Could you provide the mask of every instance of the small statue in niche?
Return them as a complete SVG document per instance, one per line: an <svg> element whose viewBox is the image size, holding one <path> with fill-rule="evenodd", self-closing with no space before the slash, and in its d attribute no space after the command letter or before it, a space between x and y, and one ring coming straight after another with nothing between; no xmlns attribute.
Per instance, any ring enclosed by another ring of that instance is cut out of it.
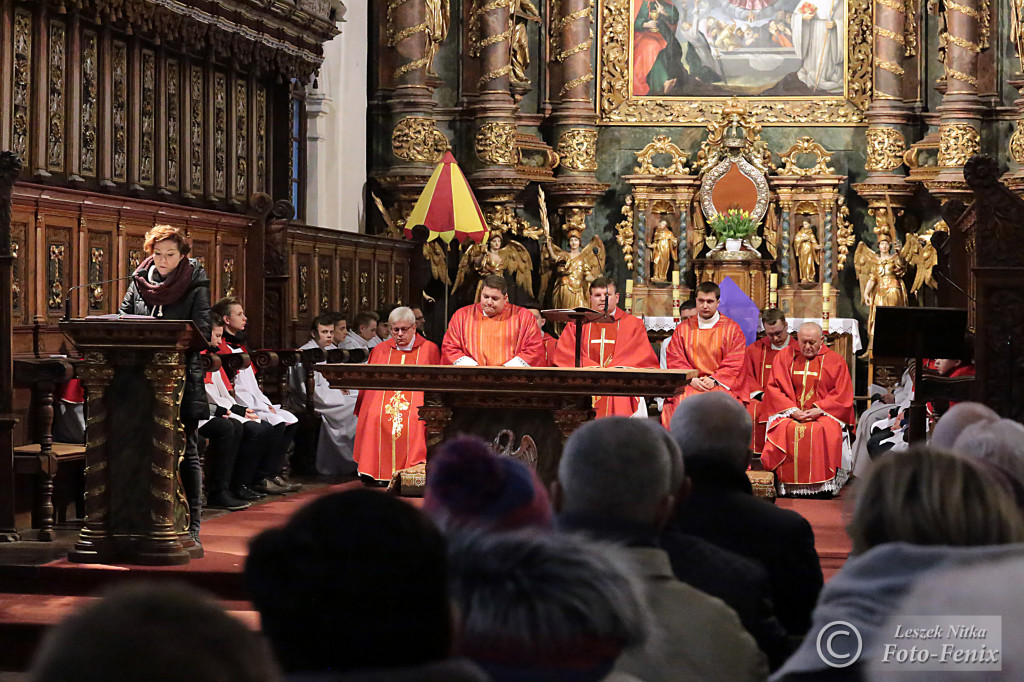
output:
<svg viewBox="0 0 1024 682"><path fill-rule="evenodd" d="M817 268L820 264L822 248L819 244L813 227L808 219L803 221L794 239L794 251L798 265L799 281L803 283L812 283L817 281Z"/></svg>
<svg viewBox="0 0 1024 682"><path fill-rule="evenodd" d="M658 221L647 247L651 250L652 272L651 282L668 282L668 274L676 257L676 251L678 244L678 239L673 232L667 219L661 217Z"/></svg>
<svg viewBox="0 0 1024 682"><path fill-rule="evenodd" d="M437 79L438 75L434 67L434 59L447 36L450 24L450 0L425 0L427 37L426 70L426 75Z"/></svg>
<svg viewBox="0 0 1024 682"><path fill-rule="evenodd" d="M530 0L519 0L515 4L514 17L524 19L516 22L511 38L511 80L513 84L523 86L529 85L530 81L527 70L531 62L529 52L529 38L527 30L528 21L541 21L539 12Z"/></svg>

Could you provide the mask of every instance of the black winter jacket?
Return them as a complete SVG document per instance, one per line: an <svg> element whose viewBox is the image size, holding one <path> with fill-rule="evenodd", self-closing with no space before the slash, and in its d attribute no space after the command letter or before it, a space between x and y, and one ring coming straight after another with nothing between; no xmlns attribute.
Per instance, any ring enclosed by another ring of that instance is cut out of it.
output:
<svg viewBox="0 0 1024 682"><path fill-rule="evenodd" d="M211 330L210 316L211 308L210 281L203 267L194 259L190 259L193 267L193 276L184 296L174 303L162 306L160 319L177 320L192 320L208 343ZM187 353L186 358L186 371L184 393L182 400L181 417L183 422L192 423L209 418L209 409L204 384L205 373L198 353ZM145 315L150 316L154 315L154 307L147 304L142 297L134 280L130 284L119 309L122 314Z"/></svg>

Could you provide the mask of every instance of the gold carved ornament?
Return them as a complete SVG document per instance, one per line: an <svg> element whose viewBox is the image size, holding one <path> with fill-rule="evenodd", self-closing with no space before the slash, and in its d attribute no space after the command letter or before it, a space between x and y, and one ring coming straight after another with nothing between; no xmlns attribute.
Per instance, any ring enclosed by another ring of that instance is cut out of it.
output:
<svg viewBox="0 0 1024 682"><path fill-rule="evenodd" d="M706 172L718 165L730 152L726 144L727 131L741 129L743 146L739 154L760 172L766 174L770 169L774 169L771 152L760 136L762 126L752 117L745 103L737 98L733 98L724 104L718 117L707 124L708 135L702 143L694 165L695 169Z"/></svg>
<svg viewBox="0 0 1024 682"><path fill-rule="evenodd" d="M865 132L867 144L867 159L865 165L867 171L886 171L895 169L903 164L903 156L905 149L905 141L901 132L894 128L881 127L877 128L870 128Z"/></svg>
<svg viewBox="0 0 1024 682"><path fill-rule="evenodd" d="M633 199L632 195L626 195L621 211L624 219L615 225L616 233L616 240L622 249L624 259L628 272L634 269L633 257L634 243L635 234L634 231L634 216Z"/></svg>
<svg viewBox="0 0 1024 682"><path fill-rule="evenodd" d="M631 97L630 41L633 31L632 0L606 0L600 4L598 115L600 122L617 124L660 123L683 125L703 124L721 116L724 98L714 97L693 99L681 98ZM761 123L775 125L791 125L797 123L850 124L863 122L865 113L872 97L873 61L872 29L873 19L871 0L849 0L847 4L846 79L846 97L785 99L745 98L752 119Z"/></svg>
<svg viewBox="0 0 1024 682"><path fill-rule="evenodd" d="M838 270L842 270L845 266L848 256L850 247L855 243L855 237L852 224L849 221L849 208L845 203L845 197L839 196L837 200L836 230L836 236L838 248L837 259L837 266Z"/></svg>
<svg viewBox="0 0 1024 682"><path fill-rule="evenodd" d="M557 152L562 166L570 170L585 172L592 172L597 170L596 146L598 135L597 130L580 128L566 130L560 135L557 147Z"/></svg>
<svg viewBox="0 0 1024 682"><path fill-rule="evenodd" d="M785 166L778 170L778 175L797 175L801 176L816 175L834 175L835 169L827 165L831 158L831 154L821 145L813 140L809 135L800 138L784 153L780 157ZM803 168L796 164L795 156L803 154L813 154L816 158L815 164L810 168Z"/></svg>
<svg viewBox="0 0 1024 682"><path fill-rule="evenodd" d="M401 160L435 164L440 161L450 146L449 140L441 131L436 128L433 119L425 117L408 116L400 120L393 130L391 141L393 154Z"/></svg>
<svg viewBox="0 0 1024 682"><path fill-rule="evenodd" d="M1008 146L1011 157L1019 164L1024 164L1024 130L1022 130L1022 121L1018 119L1014 132L1011 137Z"/></svg>
<svg viewBox="0 0 1024 682"><path fill-rule="evenodd" d="M511 42L514 30L515 9L518 4L519 0L473 0L470 10L470 14L468 30L469 36L469 52L471 57L479 58L486 47L503 42L509 42L508 60L500 67L484 74L478 79L478 86L482 88L491 81L510 75L512 71L512 65ZM483 27L489 23L484 19L488 13L499 12L506 9L507 15L504 28L501 32L485 36Z"/></svg>
<svg viewBox="0 0 1024 682"><path fill-rule="evenodd" d="M980 151L980 135L977 129L968 124L942 124L940 128L940 145L937 165L945 167L955 167L964 166L970 158Z"/></svg>
<svg viewBox="0 0 1024 682"><path fill-rule="evenodd" d="M518 151L516 145L516 127L514 123L494 121L482 124L478 131L475 140L475 148L477 156L486 163L494 165L516 165L518 161Z"/></svg>
<svg viewBox="0 0 1024 682"><path fill-rule="evenodd" d="M681 176L689 174L686 165L688 155L670 140L667 136L660 135L655 137L653 141L636 154L639 165L633 171L638 174L661 176ZM653 161L654 155L667 154L673 159L668 166L663 167L654 165Z"/></svg>

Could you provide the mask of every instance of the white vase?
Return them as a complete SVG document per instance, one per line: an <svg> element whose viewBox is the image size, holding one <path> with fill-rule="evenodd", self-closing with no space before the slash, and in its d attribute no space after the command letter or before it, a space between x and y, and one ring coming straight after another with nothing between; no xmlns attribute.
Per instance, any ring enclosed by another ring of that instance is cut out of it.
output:
<svg viewBox="0 0 1024 682"><path fill-rule="evenodd" d="M725 239L725 250L729 252L737 252L742 250L743 239Z"/></svg>

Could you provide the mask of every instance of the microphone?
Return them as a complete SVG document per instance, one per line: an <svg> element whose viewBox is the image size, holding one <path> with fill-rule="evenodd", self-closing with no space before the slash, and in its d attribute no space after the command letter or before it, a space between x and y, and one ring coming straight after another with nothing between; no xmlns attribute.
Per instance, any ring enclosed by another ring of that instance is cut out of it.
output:
<svg viewBox="0 0 1024 682"><path fill-rule="evenodd" d="M130 279L134 277L134 271L132 274L122 277L100 281L90 282L70 287L65 295L65 308L63 321L67 321L71 319L71 292L80 289L92 286L117 282Z"/></svg>
<svg viewBox="0 0 1024 682"><path fill-rule="evenodd" d="M950 279L950 278L940 271L935 269L932 273L938 276L943 280L965 296L972 302L976 302L976 299Z"/></svg>

